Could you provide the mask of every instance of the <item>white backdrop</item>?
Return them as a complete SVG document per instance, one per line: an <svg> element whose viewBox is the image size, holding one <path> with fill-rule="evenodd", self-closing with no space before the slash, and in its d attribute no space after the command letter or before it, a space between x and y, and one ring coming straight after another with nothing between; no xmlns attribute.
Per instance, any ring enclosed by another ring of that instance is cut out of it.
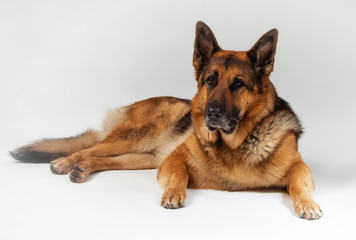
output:
<svg viewBox="0 0 356 240"><path fill-rule="evenodd" d="M128 1L100 0L83 1L63 0L48 1L2 0L0 4L0 148L2 152L0 174L0 239L32 239L61 238L65 236L108 239L145 237L150 238L237 238L277 238L286 234L290 237L350 236L356 212L356 152L355 147L356 98L354 92L356 88L355 73L356 5L354 1L241 1ZM311 222L299 220L293 212L291 203L287 195L280 193L258 193L254 192L230 193L211 191L188 191L187 208L174 211L160 209L159 202L162 191L155 179L156 171L117 171L97 173L85 184L71 184L67 177L51 175L47 165L18 164L7 155L7 150L27 143L37 138L70 136L90 127L99 128L106 110L153 96L171 95L183 98L193 98L196 86L192 64L195 22L202 19L212 28L222 49L248 50L263 33L275 27L280 31L274 71L271 76L280 96L288 100L303 122L305 133L300 141L300 152L312 170L317 187L315 197L325 211L322 220Z"/></svg>

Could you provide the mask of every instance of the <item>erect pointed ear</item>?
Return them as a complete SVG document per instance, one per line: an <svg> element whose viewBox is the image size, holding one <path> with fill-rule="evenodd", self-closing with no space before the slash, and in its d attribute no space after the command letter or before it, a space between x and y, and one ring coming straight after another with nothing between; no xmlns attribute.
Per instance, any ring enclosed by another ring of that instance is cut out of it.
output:
<svg viewBox="0 0 356 240"><path fill-rule="evenodd" d="M203 22L202 21L198 21L196 25L196 33L194 46L193 63L196 73L196 77L198 78L199 73L202 68L208 61L214 53L221 49L219 47L214 35L210 28Z"/></svg>
<svg viewBox="0 0 356 240"><path fill-rule="evenodd" d="M278 30L274 28L264 34L256 43L247 53L257 73L263 71L266 75L270 74L273 70L274 59L278 37Z"/></svg>

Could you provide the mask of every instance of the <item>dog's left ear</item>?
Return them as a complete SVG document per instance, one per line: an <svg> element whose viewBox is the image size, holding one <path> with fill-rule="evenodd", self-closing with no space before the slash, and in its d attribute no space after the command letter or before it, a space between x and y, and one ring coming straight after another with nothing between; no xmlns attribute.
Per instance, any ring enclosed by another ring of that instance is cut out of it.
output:
<svg viewBox="0 0 356 240"><path fill-rule="evenodd" d="M196 25L196 33L194 45L193 63L196 73L196 78L198 78L199 73L203 66L207 63L214 53L220 50L220 48L211 29L203 22L202 21L198 21Z"/></svg>
<svg viewBox="0 0 356 240"><path fill-rule="evenodd" d="M274 59L278 37L278 30L274 28L264 34L256 43L247 53L257 73L262 71L267 75L269 75L273 70Z"/></svg>

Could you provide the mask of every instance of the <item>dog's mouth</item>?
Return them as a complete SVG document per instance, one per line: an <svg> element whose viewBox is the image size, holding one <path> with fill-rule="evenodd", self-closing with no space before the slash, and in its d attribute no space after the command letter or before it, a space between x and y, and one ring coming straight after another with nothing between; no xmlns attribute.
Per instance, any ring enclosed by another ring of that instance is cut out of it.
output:
<svg viewBox="0 0 356 240"><path fill-rule="evenodd" d="M237 125L238 121L239 120L232 118L234 119L226 120L215 121L209 120L211 119L206 120L206 125L209 130L210 131L214 131L218 129L220 129L226 134L231 134L235 129Z"/></svg>

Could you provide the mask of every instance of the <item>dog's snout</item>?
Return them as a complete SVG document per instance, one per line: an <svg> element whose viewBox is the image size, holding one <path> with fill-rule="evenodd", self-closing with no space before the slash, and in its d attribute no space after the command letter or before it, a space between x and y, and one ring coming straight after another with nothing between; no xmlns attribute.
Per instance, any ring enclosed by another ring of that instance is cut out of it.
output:
<svg viewBox="0 0 356 240"><path fill-rule="evenodd" d="M224 113L223 109L221 107L215 106L210 106L209 108L208 106L207 112L207 116L211 119L218 119L222 117Z"/></svg>
<svg viewBox="0 0 356 240"><path fill-rule="evenodd" d="M221 129L226 133L232 133L235 128L237 124L238 120L238 116L230 115L227 111L226 105L220 104L216 104L212 103L208 105L207 106L205 110L205 122L208 129L212 131L218 128ZM238 113L237 109L232 111L234 113Z"/></svg>

